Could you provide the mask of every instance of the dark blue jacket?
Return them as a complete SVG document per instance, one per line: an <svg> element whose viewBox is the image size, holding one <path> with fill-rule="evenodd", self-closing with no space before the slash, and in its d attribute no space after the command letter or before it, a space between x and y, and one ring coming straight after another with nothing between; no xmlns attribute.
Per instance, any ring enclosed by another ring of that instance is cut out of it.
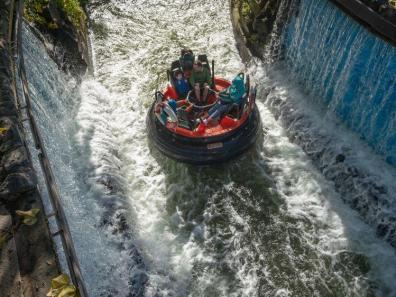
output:
<svg viewBox="0 0 396 297"><path fill-rule="evenodd" d="M184 79L178 80L176 78L175 85L176 90L180 97L184 97L188 94L189 88L189 86L187 80L183 78Z"/></svg>

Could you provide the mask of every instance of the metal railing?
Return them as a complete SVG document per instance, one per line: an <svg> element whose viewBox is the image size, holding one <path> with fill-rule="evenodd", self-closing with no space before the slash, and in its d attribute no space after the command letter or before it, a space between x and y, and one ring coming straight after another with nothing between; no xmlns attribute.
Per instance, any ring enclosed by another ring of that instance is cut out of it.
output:
<svg viewBox="0 0 396 297"><path fill-rule="evenodd" d="M55 179L46 151L43 141L31 109L31 104L29 92L29 87L26 75L22 45L22 30L24 6L24 0L14 0L11 7L14 8L15 15L13 19L13 34L11 34L11 43L14 57L16 61L14 68L15 80L19 77L22 87L22 96L25 102L20 102L21 100L17 94L17 104L19 113L24 117L21 121L28 121L33 138L35 147L38 151L38 156L44 177L49 196L54 212L45 216L46 218L55 217L58 229L59 230L51 234L53 237L60 236L64 253L69 270L71 279L73 283L76 287L81 297L88 297L78 260L74 247L71 234L65 214L61 204L60 195ZM14 92L18 93L17 88Z"/></svg>

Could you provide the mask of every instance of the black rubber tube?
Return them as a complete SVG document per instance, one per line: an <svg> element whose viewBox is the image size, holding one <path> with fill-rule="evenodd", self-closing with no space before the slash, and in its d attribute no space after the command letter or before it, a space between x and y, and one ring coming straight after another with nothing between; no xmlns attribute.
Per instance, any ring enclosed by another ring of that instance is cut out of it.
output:
<svg viewBox="0 0 396 297"><path fill-rule="evenodd" d="M172 132L161 124L156 118L153 112L153 105L148 112L146 119L149 139L160 152L169 157L178 161L198 165L211 165L225 162L243 153L253 146L261 132L261 123L258 110L255 105L247 120L237 129L223 135L212 137L191 138L182 136ZM207 145L214 144L218 144L221 143L221 147L209 149Z"/></svg>

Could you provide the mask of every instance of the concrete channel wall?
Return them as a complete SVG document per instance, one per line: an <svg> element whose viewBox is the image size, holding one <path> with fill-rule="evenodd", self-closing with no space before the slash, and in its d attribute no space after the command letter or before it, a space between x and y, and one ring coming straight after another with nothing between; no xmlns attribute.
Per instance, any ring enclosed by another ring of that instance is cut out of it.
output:
<svg viewBox="0 0 396 297"><path fill-rule="evenodd" d="M54 250L48 225L44 215L44 209L37 185L37 177L31 161L23 129L21 115L17 107L17 97L15 78L15 67L12 54L13 42L15 1L0 1L0 150L0 235L3 240L3 244L0 240L0 296L45 296L51 286L51 279L59 275L59 264ZM33 208L40 209L37 222L33 225L22 224L20 217L16 215L16 210L29 210Z"/></svg>
<svg viewBox="0 0 396 297"><path fill-rule="evenodd" d="M358 0L331 0L335 3L341 8L364 25L369 27L373 31L381 36L394 45L396 45L396 25L389 20L384 17L380 14L369 7L364 3Z"/></svg>

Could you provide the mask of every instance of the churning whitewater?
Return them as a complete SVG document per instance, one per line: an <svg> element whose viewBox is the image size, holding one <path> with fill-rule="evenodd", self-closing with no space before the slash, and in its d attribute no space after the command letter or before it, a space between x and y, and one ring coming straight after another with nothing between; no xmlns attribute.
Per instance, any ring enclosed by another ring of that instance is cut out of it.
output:
<svg viewBox="0 0 396 297"><path fill-rule="evenodd" d="M109 0L90 3L91 37L95 75L85 77L80 85L62 74L48 57L40 43L28 29L24 30L24 48L35 111L55 173L90 296L202 297L273 296L396 296L396 251L384 240L377 238L374 229L365 223L358 214L342 201L353 194L347 191L340 193L333 180L321 172L303 148L288 139L296 127L293 117L286 126L280 105L289 107L289 113L304 108L305 93L292 83L283 64L269 67L254 61L248 69L259 87L257 102L262 117L263 131L256 147L237 160L215 167L196 167L178 163L164 157L148 145L145 117L156 89L165 85L167 68L184 45L199 53L205 53L216 62L215 73L230 79L244 67L236 49L230 20L228 1L208 1ZM354 149L362 144L345 130L341 129L343 147ZM305 109L306 113L318 127L322 118L311 116L316 110ZM392 168L385 167L389 183L396 175ZM331 147L338 140L331 139L322 146ZM376 160L368 148L362 154ZM311 125L296 126L309 132ZM320 161L330 163L335 160L330 157ZM308 136L314 143L315 132Z"/></svg>

